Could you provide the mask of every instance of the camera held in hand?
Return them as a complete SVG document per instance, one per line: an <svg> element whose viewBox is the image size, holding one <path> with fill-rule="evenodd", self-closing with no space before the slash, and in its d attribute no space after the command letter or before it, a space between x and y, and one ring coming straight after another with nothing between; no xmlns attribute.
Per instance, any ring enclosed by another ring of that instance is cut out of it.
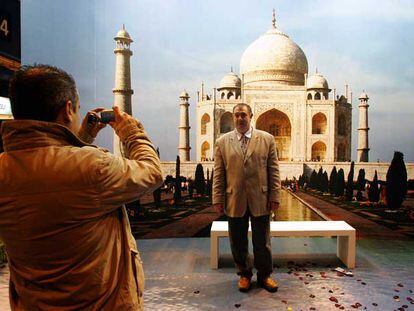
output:
<svg viewBox="0 0 414 311"><path fill-rule="evenodd" d="M88 116L88 123L92 124L95 123L99 122L107 124L115 121L115 117L114 112L113 110L104 110L99 113L99 116L94 115L92 114Z"/></svg>

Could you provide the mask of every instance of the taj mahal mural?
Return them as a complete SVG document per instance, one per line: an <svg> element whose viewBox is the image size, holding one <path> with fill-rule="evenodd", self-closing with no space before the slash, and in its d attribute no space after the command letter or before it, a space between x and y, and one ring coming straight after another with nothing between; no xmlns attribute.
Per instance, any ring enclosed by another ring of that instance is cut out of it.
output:
<svg viewBox="0 0 414 311"><path fill-rule="evenodd" d="M351 161L352 102L347 86L345 94L337 94L336 90L330 88L327 79L315 69L315 73L309 73L307 57L301 48L286 34L281 31L276 24L275 12L273 12L272 27L247 47L241 58L239 75L232 70L221 79L218 88L207 94L203 83L198 93L196 108L196 161L214 160L214 143L224 133L233 130L232 109L237 103L247 103L252 107L253 113L252 123L254 127L271 133L275 138L279 160L284 161L323 161L334 162ZM359 98L359 111L360 115L358 145L358 162L368 162L368 95L363 91ZM178 150L190 150L184 139ZM184 104L188 102L188 94L184 92L180 97ZM180 124L180 131L188 130L188 125ZM185 121L185 116L180 119ZM187 157L182 158L188 161Z"/></svg>

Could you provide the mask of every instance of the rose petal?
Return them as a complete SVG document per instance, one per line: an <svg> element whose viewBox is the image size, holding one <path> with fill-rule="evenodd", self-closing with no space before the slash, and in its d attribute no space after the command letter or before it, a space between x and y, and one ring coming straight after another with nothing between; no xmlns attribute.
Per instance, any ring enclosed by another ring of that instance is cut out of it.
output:
<svg viewBox="0 0 414 311"><path fill-rule="evenodd" d="M338 303L338 301L336 297L331 296L329 299L329 300L333 302Z"/></svg>

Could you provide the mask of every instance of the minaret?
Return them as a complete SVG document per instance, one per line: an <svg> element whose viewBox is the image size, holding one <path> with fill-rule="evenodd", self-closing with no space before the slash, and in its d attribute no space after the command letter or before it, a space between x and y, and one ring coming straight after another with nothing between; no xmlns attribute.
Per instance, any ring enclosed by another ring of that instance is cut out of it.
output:
<svg viewBox="0 0 414 311"><path fill-rule="evenodd" d="M368 137L368 133L369 129L368 124L368 101L369 97L364 91L359 97L360 102L359 105L359 118L358 137L357 160L357 162L368 162L369 160L368 154L369 150Z"/></svg>
<svg viewBox="0 0 414 311"><path fill-rule="evenodd" d="M189 111L188 109L189 105L188 101L189 97L188 93L184 90L180 95L180 114L179 137L179 144L178 149L181 162L182 161L190 161L190 154L189 131L190 128L189 123Z"/></svg>
<svg viewBox="0 0 414 311"><path fill-rule="evenodd" d="M114 106L118 106L120 110L132 115L131 97L133 93L131 87L130 58L133 54L130 48L130 43L133 41L123 25L122 29L119 31L114 39L116 42L116 47L114 50L116 57L115 80L115 86L113 90L114 96ZM118 136L114 133L114 154L119 155L123 155L123 147L119 140Z"/></svg>

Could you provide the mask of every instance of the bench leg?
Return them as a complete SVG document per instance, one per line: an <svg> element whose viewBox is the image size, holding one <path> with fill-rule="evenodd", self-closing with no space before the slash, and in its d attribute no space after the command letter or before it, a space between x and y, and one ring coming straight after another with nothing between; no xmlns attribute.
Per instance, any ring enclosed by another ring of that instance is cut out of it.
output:
<svg viewBox="0 0 414 311"><path fill-rule="evenodd" d="M346 236L338 236L337 239L337 255L341 260L348 268L352 269L355 267L356 247L356 240L355 233L350 234L352 235Z"/></svg>
<svg viewBox="0 0 414 311"><path fill-rule="evenodd" d="M211 269L218 269L218 265L219 247L219 243L218 236L212 232L211 231L210 246L210 263Z"/></svg>

